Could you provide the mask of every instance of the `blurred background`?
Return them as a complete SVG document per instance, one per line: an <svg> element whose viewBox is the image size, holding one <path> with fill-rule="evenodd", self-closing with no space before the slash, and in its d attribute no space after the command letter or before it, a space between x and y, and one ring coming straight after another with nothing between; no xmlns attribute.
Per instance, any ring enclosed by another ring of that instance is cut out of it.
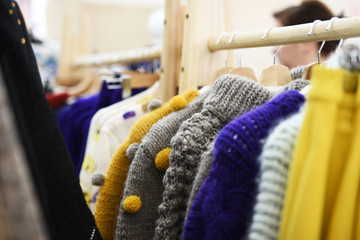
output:
<svg viewBox="0 0 360 240"><path fill-rule="evenodd" d="M134 49L145 46L161 44L164 16L164 0L18 0L28 25L34 37L46 43L50 49L44 51L55 56L59 55L61 51L61 39L64 26L65 18L70 19L70 27L66 27L66 31L70 31L74 34L80 34L83 28L82 19L86 17L89 28L87 33L89 42L93 53L103 53ZM271 26L275 26L275 21L271 13L289 6L299 4L301 0L256 0L232 0L229 15L231 19L231 30L247 31L265 29ZM271 64L273 60L271 47L242 49L242 64L254 69L258 76L263 68ZM327 0L323 3L328 5L335 15L344 14L345 17L360 16L360 5L358 0ZM351 39L350 41L359 41L359 39Z"/></svg>

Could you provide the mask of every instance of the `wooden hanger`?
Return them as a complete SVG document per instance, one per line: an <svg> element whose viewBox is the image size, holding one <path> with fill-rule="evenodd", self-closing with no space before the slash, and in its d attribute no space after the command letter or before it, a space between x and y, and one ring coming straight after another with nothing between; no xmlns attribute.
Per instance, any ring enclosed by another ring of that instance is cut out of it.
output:
<svg viewBox="0 0 360 240"><path fill-rule="evenodd" d="M83 74L81 78L81 81L76 85L69 87L68 90L69 95L77 97L84 95L90 95L99 92L102 84L102 80L99 74L98 75L94 69L88 69L90 68L83 70Z"/></svg>
<svg viewBox="0 0 360 240"><path fill-rule="evenodd" d="M160 79L160 75L157 73L144 73L132 71L124 71L123 74L125 74L130 75L131 79L131 88L138 88L147 87L147 88L151 87L154 83Z"/></svg>
<svg viewBox="0 0 360 240"><path fill-rule="evenodd" d="M292 79L289 68L283 65L279 65L275 63L276 56L281 49L282 45L274 55L274 65L272 65L268 67L263 70L260 78L259 83L264 86L283 86L287 84L292 81Z"/></svg>
<svg viewBox="0 0 360 240"><path fill-rule="evenodd" d="M230 74L233 74L246 77L247 78L255 81L256 83L257 81L257 79L254 72L252 68L246 67L241 66L241 60L242 56L235 53L236 63L239 67L237 67L233 68L230 72ZM240 31L236 31L232 33L229 40L228 39L228 43L231 43L236 35Z"/></svg>
<svg viewBox="0 0 360 240"><path fill-rule="evenodd" d="M235 68L231 67L225 67L218 69L214 72L212 76L212 80L211 83L214 83L217 78L224 74L228 74L232 72L231 71Z"/></svg>
<svg viewBox="0 0 360 240"><path fill-rule="evenodd" d="M321 62L321 52L324 46L326 41L323 41L318 51L318 62L313 63L306 66L304 70L304 72L302 76L302 79L306 80L310 80L311 76L312 68L313 70L314 66L319 65ZM340 19L337 17L332 17L329 22L328 27L327 25L326 31L329 31L331 28L334 21ZM312 25L310 31L308 32L308 36L311 36L313 32L314 26L317 22L320 22L320 20L315 20ZM340 48L343 42L343 39L341 39L337 48L336 51Z"/></svg>
<svg viewBox="0 0 360 240"><path fill-rule="evenodd" d="M213 84L217 78L224 74L230 74L233 69L234 69L233 64L233 60L230 61L230 66L228 66L229 62L230 56L232 53L232 51L230 51L225 61L225 66L227 67L223 67L216 70L212 75L211 79L211 84ZM221 40L224 36L228 35L230 33L224 32L221 34L220 34L216 42L216 44L219 44Z"/></svg>
<svg viewBox="0 0 360 240"><path fill-rule="evenodd" d="M289 68L283 65L273 65L264 69L262 72L259 83L264 86L283 86L287 84L292 81L292 79Z"/></svg>
<svg viewBox="0 0 360 240"><path fill-rule="evenodd" d="M230 72L230 74L233 74L245 77L252 80L256 82L258 81L256 77L253 69L249 67L235 67L237 68L233 68Z"/></svg>
<svg viewBox="0 0 360 240"><path fill-rule="evenodd" d="M323 41L318 51L318 62L313 63L309 64L305 67L304 72L302 76L302 79L307 80L309 80L311 76L311 74L313 67L319 65L321 62L321 53L322 49L324 46L326 41Z"/></svg>

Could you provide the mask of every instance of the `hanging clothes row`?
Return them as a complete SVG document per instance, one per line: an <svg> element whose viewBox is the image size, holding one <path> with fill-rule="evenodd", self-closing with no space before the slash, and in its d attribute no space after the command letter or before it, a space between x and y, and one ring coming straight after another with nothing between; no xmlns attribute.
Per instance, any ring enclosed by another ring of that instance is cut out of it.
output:
<svg viewBox="0 0 360 240"><path fill-rule="evenodd" d="M296 79L276 92L244 77L226 74L218 78L212 87L203 87L200 91L191 90L175 97L165 104L149 112L135 122L127 137L116 151L105 174L97 173L92 177L92 183L101 189L92 200L96 200L95 217L97 225L104 239L276 239L308 239L330 238L337 239L342 232L350 239L357 236L356 217L349 219L344 217L349 216L339 211L349 197L354 204L347 206L348 214L356 214L357 191L354 155L349 151L349 165L340 166L345 153L351 148L356 155L355 141L357 137L352 125L356 111L356 95L354 86L359 78L359 74L345 69L334 69L324 66L316 66L313 70L310 87L308 80ZM292 69L293 76L302 76L303 68ZM345 80L345 86L352 86L352 92L343 88ZM327 148L319 146L326 143L325 137L328 143ZM302 157L308 152L309 159Z"/></svg>
<svg viewBox="0 0 360 240"><path fill-rule="evenodd" d="M124 100L123 89L111 90L104 81L99 93L87 98L80 99L59 114L59 124L67 141L63 139L55 118L46 99L24 20L15 1L0 0L0 52L0 65L15 118L16 125L39 203L39 211L44 217L44 235L51 239L248 239L358 239L360 235L358 226L359 148L358 109L359 49L343 47L330 63L313 67L311 81L302 79L306 67L292 68L290 82L280 87L268 87L246 77L233 74L221 75L212 83L199 89L189 89L163 103L155 98L161 84L157 82L147 89L132 88L132 96Z"/></svg>
<svg viewBox="0 0 360 240"><path fill-rule="evenodd" d="M153 239L156 230L156 239L179 237L183 223L191 188L196 175L202 154L224 126L235 117L256 107L263 104L283 91L288 95L295 94L294 100L281 104L285 115L299 108L298 104L283 107L293 101L304 101L302 95L297 92L309 84L309 80L295 79L286 86L279 89L267 88L249 79L234 75L224 75L218 79L212 87L203 87L198 94L194 89L181 95L174 97L171 101L148 113L134 124L127 138L114 154L106 172L93 174L92 179L94 190L89 197L92 206L96 204L95 213L96 222L104 239L123 239ZM103 127L94 135L89 135L90 141L107 137L107 131L103 132ZM96 170L87 156L84 162L86 167L81 170ZM304 68L292 69L292 76L301 76ZM288 98L279 96L282 100L271 105L275 105ZM85 180L81 171L80 176L81 180ZM283 115L275 115L277 120ZM96 188L100 185L100 191ZM90 194L87 190L85 195Z"/></svg>

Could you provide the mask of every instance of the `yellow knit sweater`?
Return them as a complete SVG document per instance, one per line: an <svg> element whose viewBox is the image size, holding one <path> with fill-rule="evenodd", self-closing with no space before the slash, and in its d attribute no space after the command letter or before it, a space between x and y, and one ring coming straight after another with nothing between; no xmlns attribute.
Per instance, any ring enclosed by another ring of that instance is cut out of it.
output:
<svg viewBox="0 0 360 240"><path fill-rule="evenodd" d="M196 90L190 90L183 94L173 97L169 102L147 114L136 122L132 128L128 137L124 142L117 150L113 156L106 174L104 183L100 190L96 203L95 218L97 226L104 240L112 240L114 237L118 212L127 176L131 161L126 155L127 148L133 143L140 143L142 138L145 136L152 126L154 124L163 117L175 111L182 109L189 103L195 99L200 93Z"/></svg>

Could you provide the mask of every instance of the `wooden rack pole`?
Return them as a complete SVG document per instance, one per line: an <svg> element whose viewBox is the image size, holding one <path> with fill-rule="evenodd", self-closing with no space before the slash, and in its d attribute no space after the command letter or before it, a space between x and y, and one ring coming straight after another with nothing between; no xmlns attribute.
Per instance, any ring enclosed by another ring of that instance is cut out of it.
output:
<svg viewBox="0 0 360 240"><path fill-rule="evenodd" d="M163 35L163 49L161 57L161 66L160 79L161 97L163 102L167 102L172 97L176 94L176 88L178 84L180 76L182 43L185 7L180 5L180 0L167 0L165 6L164 34Z"/></svg>
<svg viewBox="0 0 360 240"><path fill-rule="evenodd" d="M78 55L90 54L92 51L92 44L90 38L91 34L91 30L88 16L84 15L80 18L81 20L81 26L78 33L74 33L73 29L73 24L74 16L66 15L63 20L62 39L62 49L59 61L58 72L56 83L63 86L72 86L78 84L81 80L84 74L82 69L73 69L72 65L74 57Z"/></svg>
<svg viewBox="0 0 360 240"><path fill-rule="evenodd" d="M17 129L14 124L14 118L8 97L0 66L0 130L1 134L0 143L0 239L16 239L20 240L31 239L45 240L48 239L47 231L33 183L30 172L20 140L18 138Z"/></svg>
<svg viewBox="0 0 360 240"><path fill-rule="evenodd" d="M130 63L156 59L160 59L161 55L161 51L162 51L160 46L156 47L150 47L142 48L114 53L94 54L84 55L76 57L73 62L73 67L97 66L106 65L117 63Z"/></svg>
<svg viewBox="0 0 360 240"><path fill-rule="evenodd" d="M314 25L313 33L309 36L308 33L314 23L311 23L270 29L266 37L262 41L262 38L267 29L260 30L249 32L239 32L234 38L231 43L227 43L230 38L230 34L223 36L218 44L215 43L220 35L210 37L208 40L208 47L210 51L214 51L230 49L245 48L268 46L273 46L309 42L314 42L336 40L360 36L360 17L348 18L338 19L334 21L329 31L326 30L331 20L319 22Z"/></svg>
<svg viewBox="0 0 360 240"><path fill-rule="evenodd" d="M231 24L225 22L231 19L225 17L231 10L226 7L229 7L228 0L188 0L187 5L184 29L184 33L180 79L179 88L179 92L182 93L191 88L196 88L199 86L208 85L214 71L220 67L224 67L228 56L227 52L219 52L211 53L205 43L206 43L209 37L219 32L230 30L226 28Z"/></svg>

